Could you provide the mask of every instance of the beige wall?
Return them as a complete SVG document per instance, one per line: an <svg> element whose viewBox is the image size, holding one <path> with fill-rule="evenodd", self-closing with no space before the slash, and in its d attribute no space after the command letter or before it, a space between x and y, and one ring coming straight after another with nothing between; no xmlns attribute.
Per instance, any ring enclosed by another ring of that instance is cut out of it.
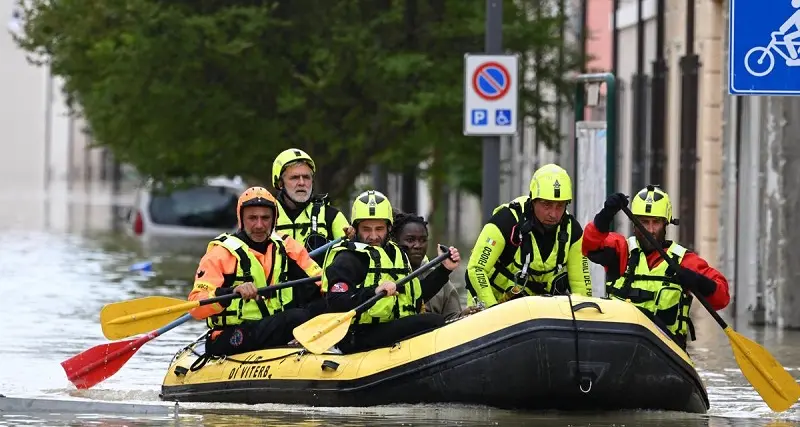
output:
<svg viewBox="0 0 800 427"><path fill-rule="evenodd" d="M63 79L50 77L47 66L39 67L28 63L24 52L18 48L6 28L18 28L12 24L12 10L16 0L0 0L0 21L3 25L0 35L0 146L4 154L0 162L0 178L2 182L37 190L47 188L53 182L95 180L99 177L103 163L102 150L89 148L90 141L82 131L84 124L83 120L70 117L63 91Z"/></svg>
<svg viewBox="0 0 800 427"><path fill-rule="evenodd" d="M46 137L46 107L45 103L47 74L46 70L29 65L24 54L15 44L8 29L16 0L0 0L0 77L0 147L4 155L0 159L0 181L8 183L13 181L31 188L39 189L44 187L45 172L43 159L45 154L43 142Z"/></svg>
<svg viewBox="0 0 800 427"><path fill-rule="evenodd" d="M697 152L699 160L697 171L697 191L695 223L695 242L685 242L695 246L696 250L713 264L717 262L719 251L719 218L722 159L722 134L723 118L722 103L724 90L722 77L723 63L723 33L726 29L724 22L723 6L714 0L698 0L695 4L695 51L700 57ZM685 51L686 1L667 1L667 31L666 35L669 72L668 89L668 114L667 139L669 146L668 174L668 187L677 211L679 202L680 152L681 76L679 60ZM671 238L677 234L673 228Z"/></svg>

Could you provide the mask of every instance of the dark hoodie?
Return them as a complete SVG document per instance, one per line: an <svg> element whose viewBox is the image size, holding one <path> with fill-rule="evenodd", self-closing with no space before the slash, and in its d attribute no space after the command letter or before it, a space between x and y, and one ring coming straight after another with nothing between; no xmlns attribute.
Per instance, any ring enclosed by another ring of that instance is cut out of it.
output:
<svg viewBox="0 0 800 427"><path fill-rule="evenodd" d="M346 312L356 307L375 295L375 288L362 286L367 274L370 259L364 254L351 251L338 252L331 264L325 269L329 290L326 296L331 312ZM427 301L439 292L449 279L450 271L441 264L420 280L422 291L422 300ZM394 258L396 247L388 244L383 247L390 258ZM339 283L345 284L343 292L331 292L330 286Z"/></svg>

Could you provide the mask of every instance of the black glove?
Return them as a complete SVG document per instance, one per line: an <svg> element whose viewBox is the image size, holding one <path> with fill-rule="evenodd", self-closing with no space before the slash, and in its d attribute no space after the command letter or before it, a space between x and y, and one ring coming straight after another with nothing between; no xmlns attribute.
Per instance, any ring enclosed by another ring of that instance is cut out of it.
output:
<svg viewBox="0 0 800 427"><path fill-rule="evenodd" d="M680 267L676 275L677 280L682 287L690 291L697 291L702 295L707 297L713 294L716 290L716 283L712 280L705 276L692 270L682 267Z"/></svg>
<svg viewBox="0 0 800 427"><path fill-rule="evenodd" d="M622 193L616 193L609 196L606 200L603 209L594 217L594 226L601 232L607 232L610 230L610 226L615 214L620 211L623 207L628 205L628 196Z"/></svg>

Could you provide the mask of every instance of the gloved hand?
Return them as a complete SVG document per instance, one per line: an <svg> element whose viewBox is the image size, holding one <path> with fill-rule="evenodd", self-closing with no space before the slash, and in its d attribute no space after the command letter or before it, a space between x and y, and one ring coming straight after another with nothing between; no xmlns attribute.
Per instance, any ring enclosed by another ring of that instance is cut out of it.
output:
<svg viewBox="0 0 800 427"><path fill-rule="evenodd" d="M623 207L628 205L628 196L622 193L616 193L607 197L602 210L594 217L594 226L601 232L607 232L610 230L610 226L615 214L620 211Z"/></svg>
<svg viewBox="0 0 800 427"><path fill-rule="evenodd" d="M716 290L716 283L712 280L705 276L692 270L682 267L681 266L676 274L676 277L680 285L685 289L691 291L697 291L702 295L707 297L713 294Z"/></svg>

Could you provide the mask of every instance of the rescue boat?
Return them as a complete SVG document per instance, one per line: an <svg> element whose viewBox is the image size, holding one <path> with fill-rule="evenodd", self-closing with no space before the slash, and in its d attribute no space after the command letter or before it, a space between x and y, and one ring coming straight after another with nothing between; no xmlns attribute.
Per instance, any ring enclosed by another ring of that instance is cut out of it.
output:
<svg viewBox="0 0 800 427"><path fill-rule="evenodd" d="M190 369L204 349L202 339L190 344L175 355L162 384L161 400L183 402L276 403L336 407L359 407L403 403L453 403L485 405L505 409L605 410L636 409L706 413L709 407L707 392L689 356L636 307L623 301L577 296L537 297L519 298L449 323L438 329L400 341L392 347L345 355L332 352L316 355L295 347L274 348L209 360L200 369Z"/></svg>

